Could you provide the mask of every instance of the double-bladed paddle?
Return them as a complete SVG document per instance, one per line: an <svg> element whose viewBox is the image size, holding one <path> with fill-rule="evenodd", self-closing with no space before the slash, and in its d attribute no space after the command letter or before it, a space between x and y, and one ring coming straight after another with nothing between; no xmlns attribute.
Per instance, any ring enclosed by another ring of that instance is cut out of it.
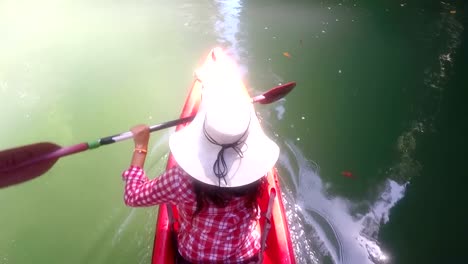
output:
<svg viewBox="0 0 468 264"><path fill-rule="evenodd" d="M59 158L84 151L90 149L94 149L99 147L128 139L133 136L131 132L124 132L124 133L102 138L95 141L80 143L72 146L62 147L56 144L48 142L44 142L27 145L6 150L0 152L0 188L6 187L33 179L47 172L55 163ZM268 104L276 101L282 98L292 90L296 84L295 82L290 82L271 89L262 94L252 98L252 103ZM150 126L150 132L152 132L179 125L193 120L194 116L182 118Z"/></svg>

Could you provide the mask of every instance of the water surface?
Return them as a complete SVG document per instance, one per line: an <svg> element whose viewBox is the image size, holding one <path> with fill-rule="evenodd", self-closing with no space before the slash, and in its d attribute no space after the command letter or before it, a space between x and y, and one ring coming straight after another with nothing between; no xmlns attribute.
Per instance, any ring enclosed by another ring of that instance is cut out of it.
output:
<svg viewBox="0 0 468 264"><path fill-rule="evenodd" d="M197 66L211 47L222 45L238 60L251 94L257 94L281 83L294 80L299 84L290 95L276 104L257 106L265 130L280 145L282 152L278 164L298 263L418 263L457 262L464 235L455 236L463 227L460 199L454 193L462 193L463 135L466 92L459 88L466 82L466 35L464 28L466 5L436 1L388 2L360 1L171 1L46 1L1 1L0 6L0 117L2 121L0 149L44 141L54 142L63 146L91 140L125 131L137 123L154 124L177 118ZM132 146L130 141L61 159L50 171L38 179L0 191L0 263L149 263L157 208L126 208L122 202L123 185L119 175L129 164ZM164 168L170 130L153 133L147 171L154 176Z"/></svg>

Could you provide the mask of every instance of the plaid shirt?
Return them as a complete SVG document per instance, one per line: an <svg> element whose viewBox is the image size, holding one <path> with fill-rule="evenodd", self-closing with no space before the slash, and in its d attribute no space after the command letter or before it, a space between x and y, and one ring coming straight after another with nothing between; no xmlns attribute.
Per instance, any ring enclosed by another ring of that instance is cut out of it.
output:
<svg viewBox="0 0 468 264"><path fill-rule="evenodd" d="M146 177L144 170L138 167L132 166L121 175L126 182L124 200L127 205L135 207L150 206L165 203L175 204L178 208L180 229L178 237L179 251L184 258L194 263L242 263L258 254L260 247L260 235L257 229L257 225L260 214L260 209L254 210L246 209L244 198L234 198L225 208L220 208L213 205L203 210L192 220L192 216L196 209L196 195L192 187L192 178L181 167L176 166L164 172L160 177L150 180Z"/></svg>

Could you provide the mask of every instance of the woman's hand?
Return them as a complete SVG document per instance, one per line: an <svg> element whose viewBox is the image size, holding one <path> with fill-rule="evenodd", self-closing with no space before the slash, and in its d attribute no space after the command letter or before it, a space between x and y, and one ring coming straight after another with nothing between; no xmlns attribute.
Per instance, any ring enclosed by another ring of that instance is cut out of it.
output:
<svg viewBox="0 0 468 264"><path fill-rule="evenodd" d="M149 139L149 128L147 125L141 124L142 125L137 125L131 128L130 130L134 136L133 137L135 148L142 149L146 150L148 145Z"/></svg>
<svg viewBox="0 0 468 264"><path fill-rule="evenodd" d="M132 158L131 163L132 166L136 166L142 168L143 168L145 162L148 144L149 138L149 127L146 125L138 125L133 127L129 130L132 132L133 136L135 147Z"/></svg>

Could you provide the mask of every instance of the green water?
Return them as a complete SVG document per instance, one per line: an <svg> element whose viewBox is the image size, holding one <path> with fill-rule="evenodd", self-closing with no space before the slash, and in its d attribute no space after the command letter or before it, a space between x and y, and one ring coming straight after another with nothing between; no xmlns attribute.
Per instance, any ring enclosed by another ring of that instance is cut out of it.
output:
<svg viewBox="0 0 468 264"><path fill-rule="evenodd" d="M193 72L210 48L221 44L238 60L251 93L257 94L283 82L296 81L299 85L281 102L257 107L266 130L282 148L282 155L278 161L298 263L462 263L465 233L464 192L466 174L464 167L465 131L467 64L465 23L467 6L464 2L416 1L239 1L85 1L5 1L0 1L0 118L0 150L47 140L65 146L126 131L136 123L154 124L176 118L188 92ZM123 184L119 176L129 163L132 146L129 141L60 159L49 172L32 181L0 190L0 264L53 263L150 263L157 208L134 209L125 207L122 200ZM153 133L147 170L154 176L164 168L170 130ZM350 171L354 177L344 177L342 171Z"/></svg>

